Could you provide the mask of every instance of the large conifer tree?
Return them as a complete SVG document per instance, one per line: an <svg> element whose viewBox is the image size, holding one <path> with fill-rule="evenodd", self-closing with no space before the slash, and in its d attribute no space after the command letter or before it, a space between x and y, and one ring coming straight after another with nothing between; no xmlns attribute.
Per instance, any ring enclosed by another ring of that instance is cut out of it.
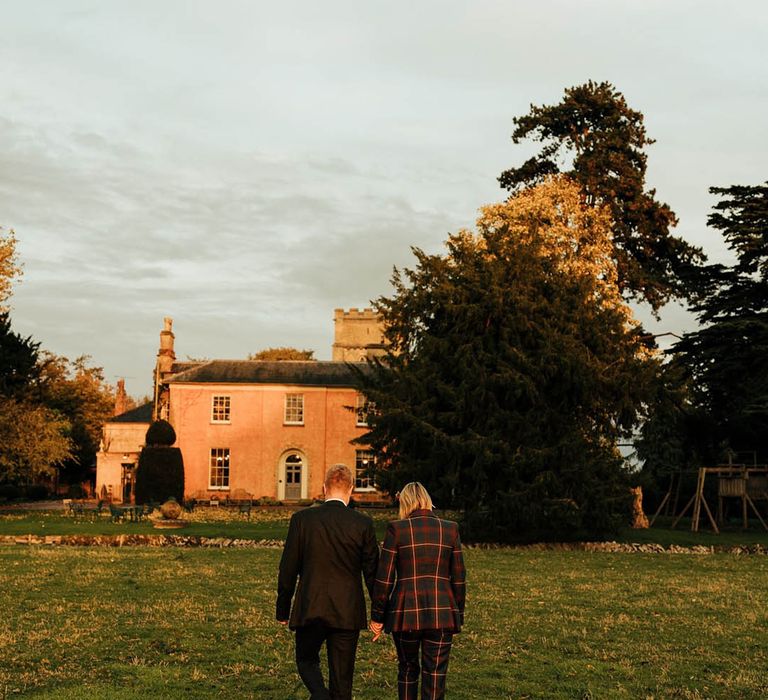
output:
<svg viewBox="0 0 768 700"><path fill-rule="evenodd" d="M517 167L509 168L499 176L500 185L512 192L517 192L556 173L567 173L580 184L589 202L609 207L613 221L612 229L619 284L626 297L646 301L655 312L672 297L690 298L697 290L703 252L670 232L677 222L675 214L667 204L657 201L655 190L646 188L645 179L647 164L646 148L655 142L646 135L643 114L629 107L623 95L607 82L597 83L590 81L585 84L567 89L558 105L531 106L529 114L514 118L513 142L517 144L529 140L542 143L541 151Z"/></svg>
<svg viewBox="0 0 768 700"><path fill-rule="evenodd" d="M417 266L394 275L395 295L376 301L392 351L363 381L364 389L379 411L369 418L372 430L360 440L373 446L379 456L379 482L394 492L410 479L423 480L440 506L464 509L475 534L497 540L610 532L624 506L627 482L615 441L634 426L647 383L643 377L656 371L656 363L647 355L617 288L607 209L587 206L578 187L562 176L525 191L503 204L484 209L476 234L464 231L448 238L446 255L429 255L416 249Z"/></svg>
<svg viewBox="0 0 768 700"><path fill-rule="evenodd" d="M695 306L701 328L687 335L675 347L675 363L684 369L689 378L692 393L690 407L687 412L695 416L699 428L686 436L704 463L716 463L725 459L727 452L756 452L759 462L768 463L768 184L757 186L737 186L709 189L721 198L708 220L710 226L719 230L737 259L732 266L710 266L711 286L705 298Z"/></svg>
<svg viewBox="0 0 768 700"><path fill-rule="evenodd" d="M30 337L25 338L11 329L11 320L7 312L0 311L0 396L11 397L18 397L28 394L31 386L39 378L39 344Z"/></svg>

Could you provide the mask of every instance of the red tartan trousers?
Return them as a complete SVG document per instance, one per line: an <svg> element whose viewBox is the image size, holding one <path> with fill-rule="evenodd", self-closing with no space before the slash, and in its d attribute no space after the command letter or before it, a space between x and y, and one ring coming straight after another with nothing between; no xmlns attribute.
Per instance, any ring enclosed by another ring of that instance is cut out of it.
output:
<svg viewBox="0 0 768 700"><path fill-rule="evenodd" d="M425 630L408 632L393 632L392 636L398 656L398 700L419 700L419 679L421 679L421 700L442 700L445 696L446 678L453 635L451 631L435 630Z"/></svg>

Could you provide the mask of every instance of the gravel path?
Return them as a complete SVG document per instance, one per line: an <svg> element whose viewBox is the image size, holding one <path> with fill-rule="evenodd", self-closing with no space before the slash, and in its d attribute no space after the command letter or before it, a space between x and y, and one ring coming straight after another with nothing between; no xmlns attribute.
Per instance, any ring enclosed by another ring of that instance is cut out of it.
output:
<svg viewBox="0 0 768 700"><path fill-rule="evenodd" d="M41 510L50 511L65 510L63 500L48 500L42 501L26 502L0 505L0 512L15 511L21 510L28 511L32 510L34 511ZM92 503L95 505L96 501L90 501L86 500L85 503L88 504Z"/></svg>

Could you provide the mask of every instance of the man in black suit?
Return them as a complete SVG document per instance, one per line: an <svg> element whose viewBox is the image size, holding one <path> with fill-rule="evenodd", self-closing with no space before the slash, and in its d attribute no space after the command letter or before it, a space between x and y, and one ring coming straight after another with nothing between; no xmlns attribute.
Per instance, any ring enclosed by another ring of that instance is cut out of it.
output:
<svg viewBox="0 0 768 700"><path fill-rule="evenodd" d="M299 675L311 694L311 700L351 700L355 657L360 630L366 628L367 618L361 575L371 596L376 573L379 553L372 519L348 507L354 484L351 472L345 465L335 465L327 471L324 482L325 504L296 512L291 519L279 569L276 619L296 632L296 661ZM330 693L325 685L320 667L319 651L324 641L327 647ZM299 583L292 609L291 604L298 576Z"/></svg>

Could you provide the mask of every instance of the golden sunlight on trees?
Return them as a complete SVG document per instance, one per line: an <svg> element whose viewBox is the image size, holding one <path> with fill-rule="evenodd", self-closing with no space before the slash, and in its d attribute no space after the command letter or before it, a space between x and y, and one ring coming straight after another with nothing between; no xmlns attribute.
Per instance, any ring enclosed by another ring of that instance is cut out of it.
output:
<svg viewBox="0 0 768 700"><path fill-rule="evenodd" d="M383 361L372 360L369 373L359 373L362 390L379 410L369 418L371 430L358 441L372 446L379 458L377 482L394 492L410 479L424 482L441 506L463 509L471 536L497 541L530 538L594 536L610 533L629 515L628 478L616 444L629 436L642 418L660 364L648 351L617 285L616 263L612 255L611 221L606 209L587 204L577 184L560 175L482 210L475 232L463 231L449 237L445 255L428 255L416 248L417 267L394 272L394 295L376 300L391 350Z"/></svg>
<svg viewBox="0 0 768 700"><path fill-rule="evenodd" d="M619 286L626 297L646 302L655 313L672 298L693 298L696 294L705 257L700 249L671 233L678 220L669 206L657 200L655 190L646 188L647 148L655 142L647 136L642 113L629 107L623 95L610 83L589 81L584 84L566 89L561 102L554 105L531 106L530 113L514 118L513 143L537 143L541 145L539 152L522 163L503 172L499 178L500 185L513 193L519 193L557 173L567 173L581 186L590 204L608 206L612 216L613 254L617 264Z"/></svg>
<svg viewBox="0 0 768 700"><path fill-rule="evenodd" d="M276 347L265 349L255 353L248 355L248 360L271 361L311 361L315 359L313 350L301 350L290 347Z"/></svg>
<svg viewBox="0 0 768 700"><path fill-rule="evenodd" d="M595 301L607 307L623 310L629 320L631 312L622 299L618 286L617 266L613 254L612 218L606 206L587 206L584 195L579 186L568 177L560 175L548 178L538 186L527 189L503 203L483 207L477 225L479 242L495 237L500 245L528 245L535 248L537 256L550 261L552 274L589 279L594 286Z"/></svg>
<svg viewBox="0 0 768 700"><path fill-rule="evenodd" d="M114 390L104 379L102 367L90 366L90 357L82 356L72 360L44 350L39 363L40 376L38 392L44 405L66 420L70 427L69 434L72 441L72 453L62 464L62 477L72 484L87 479L95 462L104 423L111 417L114 406Z"/></svg>
<svg viewBox="0 0 768 700"><path fill-rule="evenodd" d="M55 467L60 468L63 477L75 483L89 476L95 460L104 421L111 415L114 404L113 390L105 380L102 368L89 366L90 357L84 356L72 361L39 349L41 344L12 330L10 314L2 304L10 295L13 281L22 273L16 256L16 238L12 231L5 235L0 228L0 482L29 482L52 474Z"/></svg>
<svg viewBox="0 0 768 700"><path fill-rule="evenodd" d="M70 425L68 421L54 410L25 400L19 400L0 397L0 477L1 481L28 483L42 477L53 475L55 467L61 466L66 460L71 458L73 444L68 436Z"/></svg>
<svg viewBox="0 0 768 700"><path fill-rule="evenodd" d="M4 304L11 295L13 281L21 276L22 271L17 259L16 246L17 241L13 229L6 233L0 226L0 312L7 311L7 306Z"/></svg>

